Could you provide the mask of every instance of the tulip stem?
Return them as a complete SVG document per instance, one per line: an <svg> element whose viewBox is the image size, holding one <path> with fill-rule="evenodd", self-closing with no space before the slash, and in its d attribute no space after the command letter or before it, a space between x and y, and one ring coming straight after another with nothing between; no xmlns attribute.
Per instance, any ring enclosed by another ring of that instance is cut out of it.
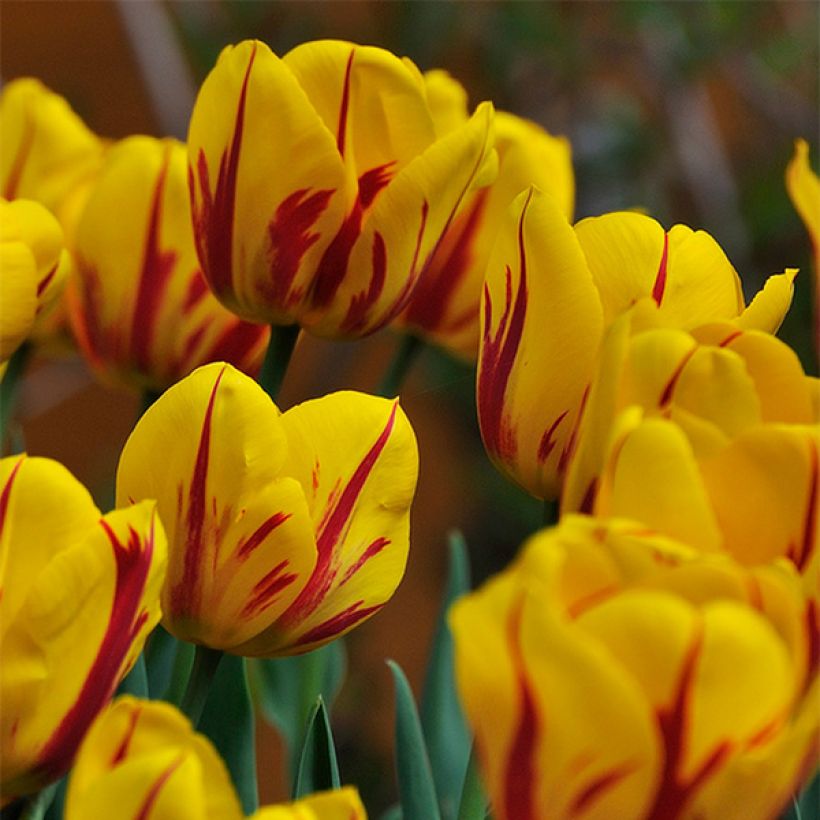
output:
<svg viewBox="0 0 820 820"><path fill-rule="evenodd" d="M195 728L199 724L213 679L221 660L225 656L223 651L204 646L198 645L195 651L193 665L185 694L180 707L182 712L189 718Z"/></svg>
<svg viewBox="0 0 820 820"><path fill-rule="evenodd" d="M406 333L398 344L392 359L377 389L377 395L388 398L394 398L399 395L402 386L410 370L425 347L424 342L418 337Z"/></svg>
<svg viewBox="0 0 820 820"><path fill-rule="evenodd" d="M42 820L54 799L59 786L59 781L49 785L30 798L20 816L20 820Z"/></svg>
<svg viewBox="0 0 820 820"><path fill-rule="evenodd" d="M23 343L14 353L9 360L5 371L0 382L0 447L4 453L8 427L14 409L22 380L32 349L30 343Z"/></svg>
<svg viewBox="0 0 820 820"><path fill-rule="evenodd" d="M301 328L297 325L276 326L272 325L268 346L258 379L259 384L275 402L283 381Z"/></svg>

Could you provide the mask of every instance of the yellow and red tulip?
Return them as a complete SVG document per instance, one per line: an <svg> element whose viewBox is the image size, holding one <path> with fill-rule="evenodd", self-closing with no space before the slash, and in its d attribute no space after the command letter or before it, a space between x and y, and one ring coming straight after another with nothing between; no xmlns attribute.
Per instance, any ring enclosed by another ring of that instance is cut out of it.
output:
<svg viewBox="0 0 820 820"><path fill-rule="evenodd" d="M86 736L79 750L68 788L65 811L66 820L109 817L139 820L240 820L244 815L226 767L211 743L204 735L196 733L188 720L174 707L165 703L124 696L119 698L100 714ZM252 815L253 820L339 820L367 820L355 789L347 788L313 796L289 805L264 807Z"/></svg>
<svg viewBox="0 0 820 820"><path fill-rule="evenodd" d="M820 683L817 678L816 609L803 598L799 579L788 563L748 571L723 555L707 555L652 533L645 525L568 516L557 529L534 535L513 567L455 605L450 617L456 643L456 670L463 706L474 730L482 770L496 820L529 820L618 817L648 820L700 817L755 820L774 817L810 774L817 754Z"/></svg>
<svg viewBox="0 0 820 820"><path fill-rule="evenodd" d="M497 231L506 210L517 194L533 184L553 195L568 220L572 218L574 203L574 182L570 145L566 139L553 136L535 123L505 112L495 112L495 146L498 156L498 175L492 184L471 194L465 201L423 268L408 305L394 324L428 337L457 355L474 360L478 354L481 299L484 276ZM466 94L458 83L441 70L425 73L428 96L438 133L446 133L467 121Z"/></svg>
<svg viewBox="0 0 820 820"><path fill-rule="evenodd" d="M652 218L636 213L614 213L580 221L573 229L554 198L533 188L517 197L505 216L486 273L477 384L478 417L486 450L499 468L535 496L544 498L557 496L572 452L576 426L594 368L604 329L622 312L641 299L651 302L658 322L675 327L691 328L710 321L731 320L741 327L755 327L774 332L790 304L794 270L770 277L764 288L745 309L738 276L719 246L708 234L678 224L667 232Z"/></svg>
<svg viewBox="0 0 820 820"><path fill-rule="evenodd" d="M820 559L820 505L818 499L820 428L816 381L806 376L794 352L777 338L759 331L744 331L729 323L713 323L689 332L664 328L648 328L630 334L630 315L614 324L603 345L598 374L592 385L562 499L562 510L631 517L668 535L709 550L726 550L744 564L765 563L783 555L804 573Z"/></svg>
<svg viewBox="0 0 820 820"><path fill-rule="evenodd" d="M261 359L268 335L267 328L239 321L216 301L209 291L196 258L187 189L185 151L181 142L139 136L129 138L113 147L86 204L76 234L78 273L72 307L72 321L80 346L97 372L108 379L126 382L143 389L161 390L208 361L226 360L243 369L254 369Z"/></svg>
<svg viewBox="0 0 820 820"><path fill-rule="evenodd" d="M0 364L8 360L14 352L30 335L38 322L45 318L62 292L70 265L67 255L63 247L63 233L58 222L46 208L37 202L21 199L10 202L0 198L0 265L2 271L0 303Z"/></svg>
<svg viewBox="0 0 820 820"><path fill-rule="evenodd" d="M204 273L217 297L238 315L253 321L281 324L297 323L318 336L357 338L388 323L404 306L424 264L471 189L487 182L492 170L492 106L483 103L469 121L438 138L420 72L408 59L399 59L385 50L337 41L319 41L300 45L280 59L258 40L225 48L201 89L193 111L188 138L190 181L197 246Z"/></svg>
<svg viewBox="0 0 820 820"><path fill-rule="evenodd" d="M160 619L159 598L166 567L166 541L152 502L146 502L102 516L88 493L64 467L48 459L19 456L0 460L0 651L4 660L0 669L0 747L0 795L3 801L38 789L65 774L86 731L137 658L147 636Z"/></svg>
<svg viewBox="0 0 820 820"><path fill-rule="evenodd" d="M269 656L304 652L337 637L380 609L393 593L404 572L408 547L409 510L416 483L418 459L413 431L398 403L353 392L340 392L298 405L282 415L257 383L226 364L205 365L166 392L139 420L121 455L117 479L118 504L155 497L171 543L168 579L163 592L164 625L179 638L241 655Z"/></svg>

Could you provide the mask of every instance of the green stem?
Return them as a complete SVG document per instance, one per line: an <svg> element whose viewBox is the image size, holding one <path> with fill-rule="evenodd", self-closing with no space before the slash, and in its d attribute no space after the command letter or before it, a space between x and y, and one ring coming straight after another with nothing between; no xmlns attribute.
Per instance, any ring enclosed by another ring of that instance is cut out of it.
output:
<svg viewBox="0 0 820 820"><path fill-rule="evenodd" d="M558 523L559 515L559 501L556 499L547 499L543 501L542 516L542 527L548 527L553 526Z"/></svg>
<svg viewBox="0 0 820 820"><path fill-rule="evenodd" d="M0 382L0 442L4 449L8 426L13 413L23 376L32 351L30 343L23 343L15 352L7 363L6 370Z"/></svg>
<svg viewBox="0 0 820 820"><path fill-rule="evenodd" d="M485 796L480 776L476 751L473 746L470 757L464 781L458 813L458 820L484 820L487 812L487 800Z"/></svg>
<svg viewBox="0 0 820 820"><path fill-rule="evenodd" d="M195 646L185 641L178 641L176 649L168 687L163 697L167 701L179 706L182 702L186 691L186 682L190 679L195 653Z"/></svg>
<svg viewBox="0 0 820 820"><path fill-rule="evenodd" d="M259 384L275 402L286 373L300 330L299 325L291 325L279 326L273 325L267 350L258 378Z"/></svg>
<svg viewBox="0 0 820 820"><path fill-rule="evenodd" d="M203 646L196 646L193 666L186 691L181 704L181 710L190 720L194 727L198 725L205 705L210 687L220 662L224 656L223 651Z"/></svg>
<svg viewBox="0 0 820 820"><path fill-rule="evenodd" d="M119 695L127 694L141 698L148 698L148 683L145 654L141 653L137 659L133 667L120 683L116 693Z"/></svg>
<svg viewBox="0 0 820 820"><path fill-rule="evenodd" d="M29 799L20 817L20 820L40 820L44 817L56 794L59 785L59 781L44 788Z"/></svg>
<svg viewBox="0 0 820 820"><path fill-rule="evenodd" d="M392 359L377 389L377 395L388 398L393 398L399 395L402 386L411 368L425 347L425 343L418 337L406 333L400 340L397 346Z"/></svg>

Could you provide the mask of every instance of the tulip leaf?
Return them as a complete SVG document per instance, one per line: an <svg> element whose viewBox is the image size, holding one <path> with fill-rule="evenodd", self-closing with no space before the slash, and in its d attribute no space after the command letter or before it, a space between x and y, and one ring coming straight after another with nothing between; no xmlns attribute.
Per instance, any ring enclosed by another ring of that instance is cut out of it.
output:
<svg viewBox="0 0 820 820"><path fill-rule="evenodd" d="M174 666L180 642L162 627L158 625L148 638L144 652L145 661L147 672L149 695L153 698L164 698L170 687Z"/></svg>
<svg viewBox="0 0 820 820"><path fill-rule="evenodd" d="M427 669L421 704L421 719L435 781L436 790L443 817L447 820L455 819L470 752L471 737L460 706L455 684L453 639L447 620L449 608L457 598L469 591L470 585L469 561L465 542L461 532L453 531L449 537L449 572Z"/></svg>
<svg viewBox="0 0 820 820"><path fill-rule="evenodd" d="M296 776L305 728L309 717L318 697L322 697L326 709L330 709L342 684L346 669L346 656L343 641L338 640L304 655L272 660L256 660L253 665L255 690L264 717L280 731L288 747L291 777Z"/></svg>
<svg viewBox="0 0 820 820"><path fill-rule="evenodd" d="M120 695L128 694L139 698L147 698L149 694L149 687L146 667L145 654L141 653L130 670L120 683L117 689L117 694Z"/></svg>
<svg viewBox="0 0 820 820"><path fill-rule="evenodd" d="M237 790L244 812L250 814L255 811L258 805L255 751L255 730L253 709L249 693L244 658L226 654L220 663L213 678L203 713L197 728L213 742L226 764Z"/></svg>
<svg viewBox="0 0 820 820"><path fill-rule="evenodd" d="M410 686L400 666L392 661L387 661L394 679L396 698L395 745L395 758L403 820L441 820L430 763L416 706Z"/></svg>
<svg viewBox="0 0 820 820"><path fill-rule="evenodd" d="M297 799L319 791L338 789L340 785L340 778L334 742L328 714L321 696L319 696L309 716L293 791L293 798Z"/></svg>
<svg viewBox="0 0 820 820"><path fill-rule="evenodd" d="M479 774L477 757L474 748L471 753L460 799L457 820L484 820L489 814L488 803Z"/></svg>
<svg viewBox="0 0 820 820"><path fill-rule="evenodd" d="M789 805L781 816L781 820L820 820L820 770L818 770L799 795L795 795L791 800Z"/></svg>

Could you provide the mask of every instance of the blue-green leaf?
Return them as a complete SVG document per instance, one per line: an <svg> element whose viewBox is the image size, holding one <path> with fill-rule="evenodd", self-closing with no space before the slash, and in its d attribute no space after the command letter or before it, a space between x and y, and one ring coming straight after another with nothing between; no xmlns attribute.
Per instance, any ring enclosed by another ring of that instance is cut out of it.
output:
<svg viewBox="0 0 820 820"><path fill-rule="evenodd" d="M227 766L237 790L245 813L250 815L258 806L256 770L254 714L248 688L244 658L226 654L221 661L213 679L203 713L197 728L212 740Z"/></svg>
<svg viewBox="0 0 820 820"><path fill-rule="evenodd" d="M440 820L441 816L437 802L432 772L419 718L412 692L406 677L397 663L388 661L394 680L396 696L395 745L395 758L403 820Z"/></svg>
<svg viewBox="0 0 820 820"><path fill-rule="evenodd" d="M127 694L140 698L147 698L149 694L148 680L144 653L141 653L132 668L120 683L117 689L117 695L123 695Z"/></svg>
<svg viewBox="0 0 820 820"><path fill-rule="evenodd" d="M447 622L447 614L453 602L470 589L469 561L465 542L461 532L453 531L449 537L449 567L448 580L439 614L426 674L421 705L421 719L435 781L436 789L443 819L455 820L470 752L471 737L459 702L455 683L453 638Z"/></svg>
<svg viewBox="0 0 820 820"><path fill-rule="evenodd" d="M174 666L180 644L178 640L161 626L157 626L149 637L144 651L147 673L149 695L156 699L164 698L170 689Z"/></svg>
<svg viewBox="0 0 820 820"><path fill-rule="evenodd" d="M820 771L819 769L800 794L792 799L782 816L781 820L820 820Z"/></svg>
<svg viewBox="0 0 820 820"><path fill-rule="evenodd" d="M310 715L305 733L298 769L293 788L293 798L296 799L316 792L340 788L340 779L336 753L328 714L321 695L317 700Z"/></svg>

